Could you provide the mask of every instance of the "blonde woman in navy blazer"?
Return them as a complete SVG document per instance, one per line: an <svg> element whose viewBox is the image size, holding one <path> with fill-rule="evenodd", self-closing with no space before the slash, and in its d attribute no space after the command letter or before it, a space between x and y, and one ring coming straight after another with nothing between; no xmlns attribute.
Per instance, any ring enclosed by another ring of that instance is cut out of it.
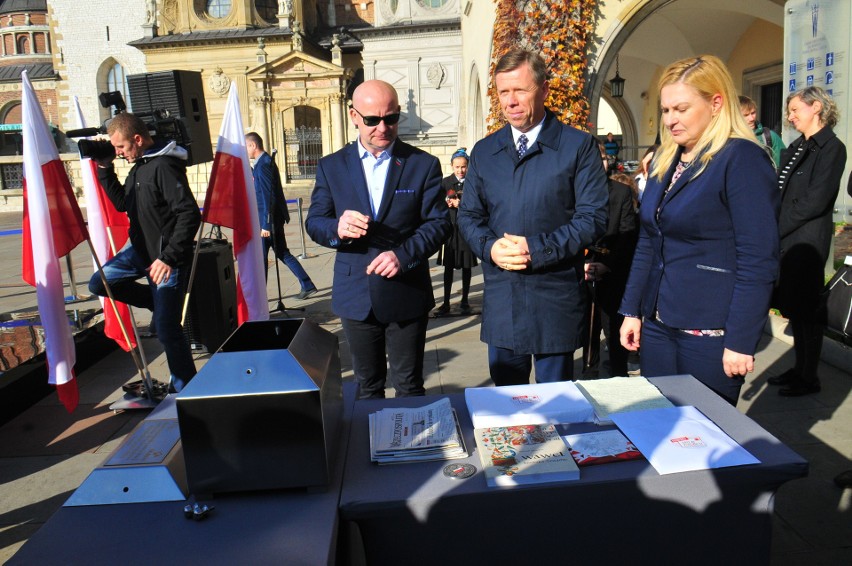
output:
<svg viewBox="0 0 852 566"><path fill-rule="evenodd" d="M640 210L640 236L620 312L627 317L621 328L621 343L627 350L641 349L641 369L644 376L691 374L734 405L746 374L754 370L754 354L764 326L778 266L778 227L779 198L772 159L756 139L741 115L737 96L727 69L717 57L705 55L672 63L660 78L661 124L661 145L655 156Z"/></svg>

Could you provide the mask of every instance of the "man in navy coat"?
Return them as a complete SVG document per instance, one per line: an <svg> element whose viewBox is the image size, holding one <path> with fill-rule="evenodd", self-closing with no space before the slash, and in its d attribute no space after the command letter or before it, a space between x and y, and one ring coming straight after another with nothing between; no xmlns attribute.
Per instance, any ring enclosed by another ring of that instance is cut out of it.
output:
<svg viewBox="0 0 852 566"><path fill-rule="evenodd" d="M317 292L316 286L298 260L288 249L283 225L289 222L290 218L280 179L280 173L271 156L265 151L262 138L255 132L249 132L245 137L248 156L255 161L252 171L254 181L263 248L263 256L265 273L268 277L268 267L267 258L270 247L274 250L277 258L285 264L299 281L301 290L297 298L306 299Z"/></svg>
<svg viewBox="0 0 852 566"><path fill-rule="evenodd" d="M307 233L316 243L336 250L332 296L332 310L340 317L351 352L353 368L362 398L383 398L388 364L391 382L397 396L424 395L423 363L428 313L435 305L427 260L449 235L451 228L446 206L441 195L441 167L436 158L397 139L400 107L395 89L384 81L370 80L361 84L353 94L349 115L359 132L357 141L320 160L306 224Z"/></svg>
<svg viewBox="0 0 852 566"><path fill-rule="evenodd" d="M518 49L503 56L495 67L495 83L507 125L476 144L471 155L465 194L458 217L460 230L482 262L485 285L481 339L488 344L491 377L496 385L527 384L534 360L537 382L568 380L573 377L573 352L581 346L585 322L584 249L605 233L608 201L607 183L597 142L591 135L563 124L544 106L548 93L545 64L539 55Z"/></svg>

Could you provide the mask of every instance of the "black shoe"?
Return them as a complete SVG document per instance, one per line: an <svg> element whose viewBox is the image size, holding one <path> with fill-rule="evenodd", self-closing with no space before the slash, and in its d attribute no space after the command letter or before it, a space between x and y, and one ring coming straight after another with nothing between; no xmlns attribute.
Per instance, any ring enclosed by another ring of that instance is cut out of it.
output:
<svg viewBox="0 0 852 566"><path fill-rule="evenodd" d="M796 369L790 369L777 376L772 376L767 379L767 384L777 386L784 385L788 385L794 382L794 379L799 375Z"/></svg>
<svg viewBox="0 0 852 566"><path fill-rule="evenodd" d="M786 397L797 397L820 392L821 388L819 381L807 384L794 384L787 387L784 387L779 390L779 395Z"/></svg>
<svg viewBox="0 0 852 566"><path fill-rule="evenodd" d="M440 306L433 311L433 316L438 317L445 315L450 312L450 307L449 303L445 303Z"/></svg>
<svg viewBox="0 0 852 566"><path fill-rule="evenodd" d="M843 488L848 488L852 487L852 470L848 470L839 474L834 478L834 482L838 487Z"/></svg>
<svg viewBox="0 0 852 566"><path fill-rule="evenodd" d="M296 296L300 300L304 300L308 298L317 293L317 290L314 286L314 288L303 290Z"/></svg>
<svg viewBox="0 0 852 566"><path fill-rule="evenodd" d="M460 305L460 309L461 313L466 315L471 313L472 310L470 304L467 302L462 302Z"/></svg>

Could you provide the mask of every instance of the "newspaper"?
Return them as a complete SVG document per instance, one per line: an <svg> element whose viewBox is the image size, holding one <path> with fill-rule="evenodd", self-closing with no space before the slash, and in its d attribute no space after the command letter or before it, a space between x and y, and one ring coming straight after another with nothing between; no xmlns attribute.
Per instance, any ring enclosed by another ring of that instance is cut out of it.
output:
<svg viewBox="0 0 852 566"><path fill-rule="evenodd" d="M423 407L411 408L387 408L369 415L369 429L371 460L380 463L396 463L416 461L464 458L468 456L463 443L463 439L457 417L448 399L444 398L436 402Z"/></svg>

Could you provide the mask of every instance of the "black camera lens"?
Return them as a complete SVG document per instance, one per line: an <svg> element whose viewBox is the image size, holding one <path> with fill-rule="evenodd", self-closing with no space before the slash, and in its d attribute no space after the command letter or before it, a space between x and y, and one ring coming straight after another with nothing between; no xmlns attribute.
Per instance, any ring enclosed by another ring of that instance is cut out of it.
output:
<svg viewBox="0 0 852 566"><path fill-rule="evenodd" d="M79 153L83 157L91 158L96 161L109 161L115 158L116 154L113 146L109 141L99 140L89 140L83 139L78 142Z"/></svg>

